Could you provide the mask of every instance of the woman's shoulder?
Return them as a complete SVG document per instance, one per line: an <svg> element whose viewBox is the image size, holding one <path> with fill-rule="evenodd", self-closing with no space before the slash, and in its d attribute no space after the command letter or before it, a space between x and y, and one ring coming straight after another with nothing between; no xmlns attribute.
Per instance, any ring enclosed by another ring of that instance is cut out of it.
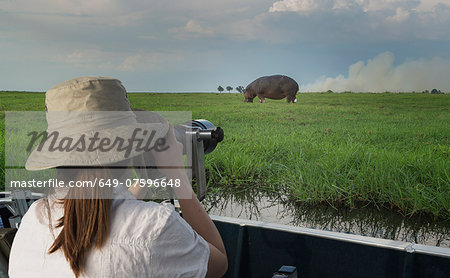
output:
<svg viewBox="0 0 450 278"><path fill-rule="evenodd" d="M150 201L147 202L134 199L125 199L121 200L115 199L111 209L111 219L110 236L111 240L116 241L126 242L129 244L150 244L158 237L162 230L173 216L174 212L174 207L170 204L161 204Z"/></svg>
<svg viewBox="0 0 450 278"><path fill-rule="evenodd" d="M175 211L174 206L168 203L159 203L151 201L145 201L133 199L114 199L111 207L112 211L112 215L115 215L117 217L123 216L123 217L139 219L152 218L166 218Z"/></svg>
<svg viewBox="0 0 450 278"><path fill-rule="evenodd" d="M37 224L43 225L47 228L50 223L49 218L54 226L59 218L60 219L63 215L63 209L62 205L56 202L49 201L47 198L42 198L33 202L28 209L21 221L21 227L30 224L33 226Z"/></svg>

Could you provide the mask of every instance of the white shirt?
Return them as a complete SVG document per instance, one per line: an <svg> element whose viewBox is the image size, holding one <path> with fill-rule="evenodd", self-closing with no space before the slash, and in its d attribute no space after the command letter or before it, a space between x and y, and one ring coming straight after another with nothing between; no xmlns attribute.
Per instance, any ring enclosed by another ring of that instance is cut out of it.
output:
<svg viewBox="0 0 450 278"><path fill-rule="evenodd" d="M206 241L192 229L188 223L181 218L171 205L163 205L152 202L137 201L130 192L124 188L115 192L111 208L111 224L108 237L101 249L92 248L88 253L85 268L85 273L80 277L205 277L209 256L209 247ZM42 199L35 202L30 208L22 220L20 227L13 242L9 264L9 278L24 277L75 277L61 250L48 255L48 251L62 228L54 228L52 233L49 226L47 204L50 203L51 219L54 225L63 214L63 209L60 204Z"/></svg>

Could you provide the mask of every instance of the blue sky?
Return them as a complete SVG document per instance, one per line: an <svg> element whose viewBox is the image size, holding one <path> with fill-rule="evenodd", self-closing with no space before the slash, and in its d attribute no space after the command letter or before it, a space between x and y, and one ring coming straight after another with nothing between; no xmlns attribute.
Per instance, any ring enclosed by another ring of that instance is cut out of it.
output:
<svg viewBox="0 0 450 278"><path fill-rule="evenodd" d="M218 85L245 86L257 77L273 74L285 74L294 78L301 86L301 91L333 90L378 91L418 91L435 88L450 92L450 0L246 0L175 1L115 0L98 0L58 1L42 0L26 1L0 0L0 90L21 90L44 91L64 80L83 75L98 75L115 77L121 80L128 91L215 91Z"/></svg>

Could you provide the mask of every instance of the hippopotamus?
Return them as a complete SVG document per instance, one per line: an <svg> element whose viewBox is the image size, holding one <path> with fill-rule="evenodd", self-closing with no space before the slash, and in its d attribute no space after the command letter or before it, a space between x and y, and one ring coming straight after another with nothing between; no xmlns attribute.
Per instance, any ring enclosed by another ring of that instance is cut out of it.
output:
<svg viewBox="0 0 450 278"><path fill-rule="evenodd" d="M261 77L255 80L246 87L244 91L244 95L245 97L244 102L253 102L253 99L257 96L259 97L261 103L266 103L265 98L274 99L278 100L286 97L287 103L296 103L296 95L298 91L299 87L296 81L291 78L287 76L281 75L273 75L271 76L267 76Z"/></svg>

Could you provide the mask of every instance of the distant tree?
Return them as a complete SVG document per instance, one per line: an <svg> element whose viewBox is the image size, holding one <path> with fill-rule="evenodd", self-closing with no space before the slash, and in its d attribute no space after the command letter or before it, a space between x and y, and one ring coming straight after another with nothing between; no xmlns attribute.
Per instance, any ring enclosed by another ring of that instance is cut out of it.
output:
<svg viewBox="0 0 450 278"><path fill-rule="evenodd" d="M217 89L219 92L220 93L224 91L224 88L221 86L220 85Z"/></svg>
<svg viewBox="0 0 450 278"><path fill-rule="evenodd" d="M244 89L244 87L242 86L237 86L236 89L239 93L243 93Z"/></svg>
<svg viewBox="0 0 450 278"><path fill-rule="evenodd" d="M228 87L227 85L226 90L230 92L229 93L233 90L233 87L229 86Z"/></svg>
<svg viewBox="0 0 450 278"><path fill-rule="evenodd" d="M431 91L431 94L441 94L442 92L440 90L434 89Z"/></svg>

